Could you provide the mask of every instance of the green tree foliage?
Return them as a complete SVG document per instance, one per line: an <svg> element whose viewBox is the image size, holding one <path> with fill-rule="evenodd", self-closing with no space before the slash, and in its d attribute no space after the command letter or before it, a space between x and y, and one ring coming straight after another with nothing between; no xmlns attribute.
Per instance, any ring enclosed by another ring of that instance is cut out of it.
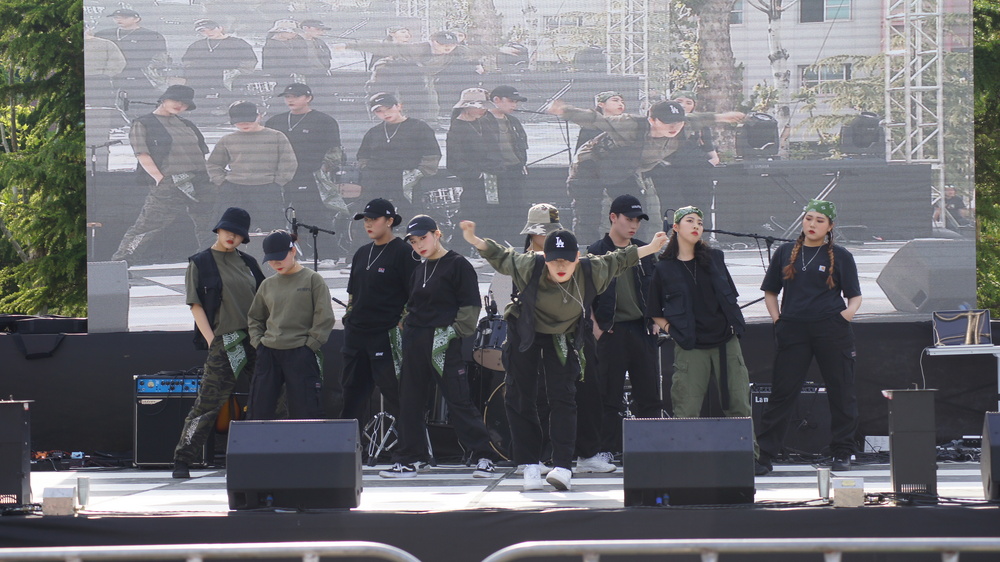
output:
<svg viewBox="0 0 1000 562"><path fill-rule="evenodd" d="M6 0L0 3L0 118L2 124L0 154L0 312L12 313L84 315L86 311L86 239L85 226L86 190L84 138L84 82L82 0Z"/></svg>
<svg viewBox="0 0 1000 562"><path fill-rule="evenodd" d="M991 0L974 0L974 96L976 202L976 209L978 229L977 260L979 306L992 309L994 315L1000 313L1000 5Z"/></svg>

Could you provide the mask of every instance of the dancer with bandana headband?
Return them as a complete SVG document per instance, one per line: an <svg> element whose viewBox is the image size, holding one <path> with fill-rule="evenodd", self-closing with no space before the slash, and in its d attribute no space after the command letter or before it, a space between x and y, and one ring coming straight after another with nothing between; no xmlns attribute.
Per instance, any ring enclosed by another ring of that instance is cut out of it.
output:
<svg viewBox="0 0 1000 562"><path fill-rule="evenodd" d="M802 222L803 232L795 242L783 244L774 253L761 287L765 294L765 304L774 324L776 351L772 381L772 392L762 414L757 436L760 452L755 471L758 475L770 472L773 460L780 454L795 401L801 390L811 361L815 358L825 383L830 406L832 437L830 447L833 458L832 469L836 471L850 470L851 456L856 446L855 435L858 425L858 410L855 386L855 340L851 323L863 300L854 257L846 249L833 243L832 231L837 212L834 203L821 200L810 200ZM778 293L784 293L779 307Z"/></svg>

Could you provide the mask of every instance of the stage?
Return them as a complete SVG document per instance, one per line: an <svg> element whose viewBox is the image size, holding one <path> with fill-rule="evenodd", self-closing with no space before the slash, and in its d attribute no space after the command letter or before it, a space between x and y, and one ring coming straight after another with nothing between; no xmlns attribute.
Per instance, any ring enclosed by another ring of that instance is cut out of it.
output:
<svg viewBox="0 0 1000 562"><path fill-rule="evenodd" d="M886 455L860 455L852 471L832 476L863 479L868 504L861 508L833 508L817 494L816 466L808 464L779 464L773 473L755 479L755 503L717 506L623 507L623 468L612 474L576 474L571 491L520 492L521 480L510 467L499 469L496 478L474 479L466 466L439 465L409 480L386 480L376 475L385 465L364 469L361 506L351 510L286 510L228 511L225 469L193 469L191 480L175 480L164 470L110 469L31 473L31 485L37 502L46 487L75 485L79 477L86 476L91 484L89 502L76 517L24 516L0 518L0 545L5 547L359 540L382 542L402 549L425 561L478 561L505 546L528 540L601 539L817 537L945 537L996 536L997 506L984 503L978 462L938 463L938 504L898 505L890 499L892 488ZM932 560L938 557L911 555L845 555L846 560ZM775 556L727 555L725 560L803 560L808 558ZM988 555L965 554L961 560L989 560ZM603 556L601 561L623 559Z"/></svg>

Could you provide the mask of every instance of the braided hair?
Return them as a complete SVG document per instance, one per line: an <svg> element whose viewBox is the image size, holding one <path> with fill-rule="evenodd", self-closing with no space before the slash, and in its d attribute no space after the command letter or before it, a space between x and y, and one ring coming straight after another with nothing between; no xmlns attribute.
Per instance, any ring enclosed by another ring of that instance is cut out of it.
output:
<svg viewBox="0 0 1000 562"><path fill-rule="evenodd" d="M805 232L802 232L797 239L794 244L788 264L782 269L783 279L788 280L794 279L796 273L794 265L795 260L798 258L804 243L805 237ZM832 229L826 236L824 241L828 248L827 252L830 264L826 284L829 289L834 289L836 285L833 278L834 273L835 261L833 247Z"/></svg>

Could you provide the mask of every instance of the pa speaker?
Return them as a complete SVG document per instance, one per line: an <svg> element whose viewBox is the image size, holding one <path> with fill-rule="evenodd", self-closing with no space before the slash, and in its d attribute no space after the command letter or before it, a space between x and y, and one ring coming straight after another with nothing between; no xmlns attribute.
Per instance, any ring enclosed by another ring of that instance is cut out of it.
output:
<svg viewBox="0 0 1000 562"><path fill-rule="evenodd" d="M885 133L879 115L869 112L863 112L840 129L840 148L843 153L849 155L876 157L885 157Z"/></svg>
<svg viewBox="0 0 1000 562"><path fill-rule="evenodd" d="M777 155L779 150L779 135L777 119L767 114L761 113L749 113L737 130L736 150L738 156L744 159L757 159L773 157Z"/></svg>
<svg viewBox="0 0 1000 562"><path fill-rule="evenodd" d="M722 504L752 503L754 496L754 465L753 432L751 418L671 418L667 419L623 419L624 498L626 506Z"/></svg>
<svg viewBox="0 0 1000 562"><path fill-rule="evenodd" d="M30 470L30 401L0 400L0 509L23 506L31 503Z"/></svg>
<svg viewBox="0 0 1000 562"><path fill-rule="evenodd" d="M985 415L982 439L981 458L980 462L985 500L993 501L1000 500L1000 413L992 412Z"/></svg>
<svg viewBox="0 0 1000 562"><path fill-rule="evenodd" d="M783 443L783 450L790 453L820 454L829 447L832 438L830 409L826 388L808 383L802 387L793 407L791 421ZM751 384L751 399L752 417L756 427L761 427L760 422L764 408L769 401L772 388L770 384Z"/></svg>
<svg viewBox="0 0 1000 562"><path fill-rule="evenodd" d="M227 458L227 489L230 509L282 508L309 509L354 508L359 505L362 483L361 450L357 420L278 420L274 421L234 421L230 425Z"/></svg>
<svg viewBox="0 0 1000 562"><path fill-rule="evenodd" d="M877 278L877 283L894 307L901 312L912 312L927 313L937 310L956 310L976 303L976 258L974 242L970 240L914 239L902 246L887 263Z"/></svg>

